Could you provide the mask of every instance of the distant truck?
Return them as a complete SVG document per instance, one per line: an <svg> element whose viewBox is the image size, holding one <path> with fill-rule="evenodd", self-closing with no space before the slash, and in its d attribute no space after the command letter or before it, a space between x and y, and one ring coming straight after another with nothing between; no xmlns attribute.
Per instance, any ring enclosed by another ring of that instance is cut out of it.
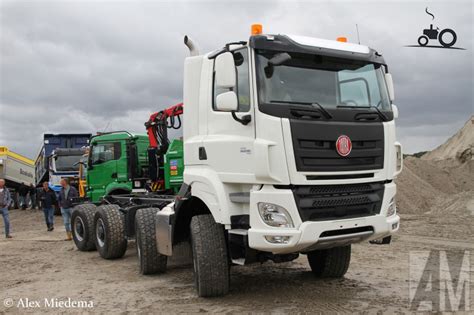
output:
<svg viewBox="0 0 474 315"><path fill-rule="evenodd" d="M91 134L83 133L79 134L44 134L42 146L37 156L35 163L36 186L40 186L43 181L50 181L51 168L58 164L53 162L51 159L55 153L55 157L61 161L60 168L69 168L80 159L76 157L78 151L73 150L68 152L59 150L60 149L80 149L88 146L91 135ZM74 171L78 174L78 170ZM71 165L71 160L74 160ZM69 164L69 166L64 164Z"/></svg>
<svg viewBox="0 0 474 315"><path fill-rule="evenodd" d="M60 180L63 178L68 178L70 184L76 187L79 187L80 178L79 169L79 163L83 157L87 149L86 146L82 148L61 148L54 150L49 160L49 184L52 189L57 192L61 191Z"/></svg>
<svg viewBox="0 0 474 315"><path fill-rule="evenodd" d="M148 135L134 134L124 131L118 131L99 135L91 137L89 155L86 163L82 162L80 170L82 175L84 188L81 196L94 203L99 204L105 196L129 194L133 192L141 192L167 189L172 193L176 193L182 184L182 160L178 159L183 155L182 140L173 140L170 146L169 162L177 165L160 169L164 176L164 182L162 187L151 184L148 155L149 145L150 145ZM181 165L179 169L177 164Z"/></svg>
<svg viewBox="0 0 474 315"><path fill-rule="evenodd" d="M0 177L6 180L7 187L12 191L13 201L12 207L18 207L18 201L17 190L22 183L30 185L35 183L35 174L34 161L10 150L5 146L0 146Z"/></svg>

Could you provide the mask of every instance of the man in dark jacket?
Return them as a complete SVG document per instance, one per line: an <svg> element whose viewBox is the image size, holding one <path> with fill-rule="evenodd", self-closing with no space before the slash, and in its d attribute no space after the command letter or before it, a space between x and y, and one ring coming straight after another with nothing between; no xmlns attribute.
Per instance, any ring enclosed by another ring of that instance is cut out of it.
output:
<svg viewBox="0 0 474 315"><path fill-rule="evenodd" d="M8 208L12 201L11 196L9 191L5 185L5 181L4 179L0 179L0 211L2 215L4 223L5 232L6 238L13 238L10 234L10 228L9 213Z"/></svg>
<svg viewBox="0 0 474 315"><path fill-rule="evenodd" d="M22 183L18 189L19 199L19 204L21 209L26 210L27 206L27 196L29 192L30 189L29 188L25 183Z"/></svg>
<svg viewBox="0 0 474 315"><path fill-rule="evenodd" d="M44 213L45 219L47 226L47 231L54 231L54 207L56 206L57 202L56 194L53 190L49 188L49 185L47 181L45 181L42 186L43 186L39 193L39 199Z"/></svg>
<svg viewBox="0 0 474 315"><path fill-rule="evenodd" d="M67 178L63 178L60 182L62 187L59 196L58 202L61 209L61 213L63 217L65 227L67 235L66 241L72 240L71 223L72 207L73 207L72 203L72 199L78 197L78 193L75 187L70 186Z"/></svg>

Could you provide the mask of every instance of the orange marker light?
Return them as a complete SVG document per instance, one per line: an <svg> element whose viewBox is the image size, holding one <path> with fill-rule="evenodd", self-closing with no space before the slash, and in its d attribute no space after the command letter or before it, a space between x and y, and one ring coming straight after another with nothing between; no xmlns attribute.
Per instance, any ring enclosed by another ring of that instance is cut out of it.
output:
<svg viewBox="0 0 474 315"><path fill-rule="evenodd" d="M337 37L337 41L342 42L347 42L347 38L345 37Z"/></svg>
<svg viewBox="0 0 474 315"><path fill-rule="evenodd" d="M251 35L258 35L262 34L263 29L262 24L252 24L251 29Z"/></svg>

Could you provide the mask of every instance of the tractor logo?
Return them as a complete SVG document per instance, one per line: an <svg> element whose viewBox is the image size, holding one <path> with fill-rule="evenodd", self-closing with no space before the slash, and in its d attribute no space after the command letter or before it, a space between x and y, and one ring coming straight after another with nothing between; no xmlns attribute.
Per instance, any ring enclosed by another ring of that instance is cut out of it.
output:
<svg viewBox="0 0 474 315"><path fill-rule="evenodd" d="M340 156L345 157L349 155L352 149L352 143L349 137L345 135L340 135L342 136L339 136L336 142L336 150L337 152Z"/></svg>
<svg viewBox="0 0 474 315"><path fill-rule="evenodd" d="M455 31L449 28L446 28L441 30L437 27L435 28L431 23L429 28L423 29L423 35L419 36L417 41L419 45L409 45L405 47L420 47L439 48L443 48L460 49L464 50L464 48L452 47L457 41L457 35ZM432 13L428 11L428 6L424 9L427 15L431 16L431 20L435 20L435 16ZM431 42L439 42L440 45L436 44L427 45Z"/></svg>
<svg viewBox="0 0 474 315"><path fill-rule="evenodd" d="M447 28L440 31L438 27L435 29L433 28L433 24L430 24L430 29L423 29L423 34L418 39L418 44L421 46L426 46L430 40L438 40L440 44L444 47L451 47L456 43L457 37L456 33L451 29ZM428 7L426 7L425 12L432 17L432 21L435 18L433 14L428 11Z"/></svg>

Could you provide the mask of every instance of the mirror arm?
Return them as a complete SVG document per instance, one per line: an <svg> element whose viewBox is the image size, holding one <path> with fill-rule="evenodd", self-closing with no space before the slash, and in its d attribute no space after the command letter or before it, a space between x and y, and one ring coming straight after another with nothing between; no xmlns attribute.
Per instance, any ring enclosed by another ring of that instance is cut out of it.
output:
<svg viewBox="0 0 474 315"><path fill-rule="evenodd" d="M251 122L251 115L246 115L242 116L242 118L237 117L236 112L237 111L231 111L232 116L234 120L235 120L243 125L246 125Z"/></svg>

